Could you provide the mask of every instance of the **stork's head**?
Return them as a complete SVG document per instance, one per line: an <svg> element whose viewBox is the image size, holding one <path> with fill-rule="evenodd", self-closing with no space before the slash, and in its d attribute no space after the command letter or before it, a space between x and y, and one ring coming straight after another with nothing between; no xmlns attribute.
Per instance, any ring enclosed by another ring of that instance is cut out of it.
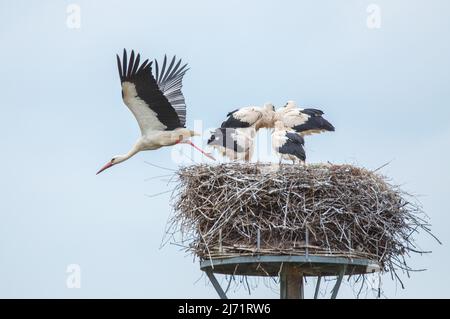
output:
<svg viewBox="0 0 450 319"><path fill-rule="evenodd" d="M295 101L291 100L290 100L286 103L285 108L287 109L291 109L296 107L296 105Z"/></svg>
<svg viewBox="0 0 450 319"><path fill-rule="evenodd" d="M271 103L265 103L263 107L262 106L263 114L263 119L261 120L267 124L273 122L273 118L275 114L275 108L273 104Z"/></svg>
<svg viewBox="0 0 450 319"><path fill-rule="evenodd" d="M219 141L219 136L216 136L217 132L211 132L211 135L207 142L208 145L214 144L214 141L215 143L218 139Z"/></svg>
<svg viewBox="0 0 450 319"><path fill-rule="evenodd" d="M270 112L274 112L275 110L275 108L273 104L271 103L265 103L263 107L264 110L270 113Z"/></svg>
<svg viewBox="0 0 450 319"><path fill-rule="evenodd" d="M224 129L222 128L218 128L213 131L211 131L211 135L207 142L208 145L221 145L223 142L224 137L226 130L231 130L228 128Z"/></svg>
<svg viewBox="0 0 450 319"><path fill-rule="evenodd" d="M109 168L126 160L127 158L127 157L122 155L118 155L116 156L115 156L107 163L96 173L97 175L105 170Z"/></svg>

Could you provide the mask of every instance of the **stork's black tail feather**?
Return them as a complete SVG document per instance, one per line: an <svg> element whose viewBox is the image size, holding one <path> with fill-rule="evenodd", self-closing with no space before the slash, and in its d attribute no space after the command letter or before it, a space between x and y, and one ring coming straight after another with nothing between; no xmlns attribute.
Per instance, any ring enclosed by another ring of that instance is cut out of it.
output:
<svg viewBox="0 0 450 319"><path fill-rule="evenodd" d="M306 122L300 125L298 125L292 128L297 132L300 133L308 134L321 132L326 131L335 131L335 127L329 122L321 116L311 116Z"/></svg>

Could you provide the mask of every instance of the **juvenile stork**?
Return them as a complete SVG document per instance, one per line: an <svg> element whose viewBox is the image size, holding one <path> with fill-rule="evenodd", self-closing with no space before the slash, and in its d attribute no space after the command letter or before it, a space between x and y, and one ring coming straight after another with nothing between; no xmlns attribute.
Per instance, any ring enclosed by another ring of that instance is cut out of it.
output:
<svg viewBox="0 0 450 319"><path fill-rule="evenodd" d="M274 119L276 121L281 121L286 127L291 129L303 136L328 131L336 131L333 125L321 116L325 113L320 110L312 108L307 108L303 109L297 107L293 101L288 101L286 105L278 109L275 114Z"/></svg>
<svg viewBox="0 0 450 319"><path fill-rule="evenodd" d="M306 158L304 147L304 141L303 137L298 134L294 131L286 127L282 121L276 121L274 126L274 130L272 133L272 147L279 155L281 165L282 159L288 160L292 160L294 164L297 163L304 163Z"/></svg>
<svg viewBox="0 0 450 319"><path fill-rule="evenodd" d="M253 153L254 146L254 142L255 130L252 128L217 128L212 134L208 141L208 145L218 149L219 153L223 156L227 157L231 160L243 160L248 162L251 158Z"/></svg>
<svg viewBox="0 0 450 319"><path fill-rule="evenodd" d="M241 160L250 161L253 152L254 144L254 140L257 131L261 128L269 128L273 127L273 120L275 113L275 107L270 103L265 103L263 107L255 106L243 107L230 112L227 115L228 118L221 124L221 128L215 130L208 141L208 145L217 149L222 156L225 156L232 160Z"/></svg>
<svg viewBox="0 0 450 319"><path fill-rule="evenodd" d="M105 170L130 158L140 151L149 150L155 150L165 146L169 146L181 143L188 144L201 152L209 158L214 159L210 154L206 153L191 142L189 138L198 134L191 130L185 128L186 116L186 109L185 100L181 90L183 77L187 70L187 64L181 65L181 59L177 61L175 55L167 66L167 56L165 56L161 70L155 59L155 78L152 73L152 63L147 59L140 65L140 54L135 55L132 50L128 61L126 49L121 60L117 54L117 63L121 84L123 101L136 118L142 135L128 153L115 156L96 173L98 174Z"/></svg>
<svg viewBox="0 0 450 319"><path fill-rule="evenodd" d="M274 106L270 103L265 103L263 107L256 106L244 107L232 111L227 114L228 119L224 121L221 126L223 128L244 128L253 127L256 131L261 128L273 128L273 118L275 114L275 110Z"/></svg>

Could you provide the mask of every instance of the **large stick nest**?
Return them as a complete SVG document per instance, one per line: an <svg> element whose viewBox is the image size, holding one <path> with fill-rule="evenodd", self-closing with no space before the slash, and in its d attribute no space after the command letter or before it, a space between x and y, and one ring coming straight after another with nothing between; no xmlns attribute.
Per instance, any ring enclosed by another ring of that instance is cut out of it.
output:
<svg viewBox="0 0 450 319"><path fill-rule="evenodd" d="M175 212L170 224L173 233L181 231L183 245L201 259L261 254L270 255L303 255L308 248L308 254L345 256L355 258L367 258L379 263L383 270L393 272L397 269L411 270L407 265L404 257L412 252L423 253L415 246L414 236L420 229L431 234L420 205L398 187L389 183L386 178L372 171L348 165L310 164L306 166L290 165L229 163L215 166L205 165L194 165L180 169L177 173L179 180L174 204Z"/></svg>

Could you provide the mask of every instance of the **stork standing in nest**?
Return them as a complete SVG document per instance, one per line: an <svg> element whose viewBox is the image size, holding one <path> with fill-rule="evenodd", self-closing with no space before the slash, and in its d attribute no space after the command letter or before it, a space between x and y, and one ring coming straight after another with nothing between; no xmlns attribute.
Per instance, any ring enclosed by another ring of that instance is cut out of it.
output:
<svg viewBox="0 0 450 319"><path fill-rule="evenodd" d="M304 139L297 132L286 127L282 121L276 121L274 126L274 130L272 133L272 146L275 152L278 153L280 159L279 163L280 165L283 159L287 160L291 160L294 164L299 163L304 164L306 157L304 149Z"/></svg>
<svg viewBox="0 0 450 319"><path fill-rule="evenodd" d="M254 140L257 131L261 128L273 128L273 120L275 113L275 107L270 103L266 103L263 107L255 106L243 107L230 112L227 115L228 118L221 124L221 128L216 129L212 134L208 141L208 145L219 150L222 155L227 157L232 160L241 160L250 161L253 153L254 145Z"/></svg>
<svg viewBox="0 0 450 319"><path fill-rule="evenodd" d="M117 62L121 83L123 100L135 117L141 130L141 136L128 153L115 156L96 173L98 174L105 170L130 158L140 151L149 150L155 150L165 146L169 146L181 143L188 144L201 152L208 157L214 160L210 154L205 152L192 143L189 138L198 134L185 127L186 117L186 109L185 100L181 90L183 77L187 70L187 64L181 65L181 59L177 61L175 55L167 67L167 59L165 55L161 71L155 59L156 76L152 75L152 63L147 59L140 65L140 54L135 55L133 50L128 61L126 49L121 60L117 54Z"/></svg>
<svg viewBox="0 0 450 319"><path fill-rule="evenodd" d="M265 103L263 107L256 106L244 107L235 110L228 113L227 116L228 117L221 125L222 128L246 128L253 127L256 131L262 128L269 128L273 127L273 118L275 114L275 110L274 106L270 103Z"/></svg>
<svg viewBox="0 0 450 319"><path fill-rule="evenodd" d="M250 128L217 128L212 134L208 141L208 145L218 149L219 153L223 156L228 158L232 160L243 160L248 162L251 158L253 153L254 145L254 138L256 133L254 129Z"/></svg>
<svg viewBox="0 0 450 319"><path fill-rule="evenodd" d="M328 131L336 131L333 125L325 119L323 117L324 112L320 110L312 108L298 108L294 101L288 101L286 105L278 109L275 113L274 117L274 121L281 121L288 128L293 130L299 134L304 136L316 133L320 133Z"/></svg>

